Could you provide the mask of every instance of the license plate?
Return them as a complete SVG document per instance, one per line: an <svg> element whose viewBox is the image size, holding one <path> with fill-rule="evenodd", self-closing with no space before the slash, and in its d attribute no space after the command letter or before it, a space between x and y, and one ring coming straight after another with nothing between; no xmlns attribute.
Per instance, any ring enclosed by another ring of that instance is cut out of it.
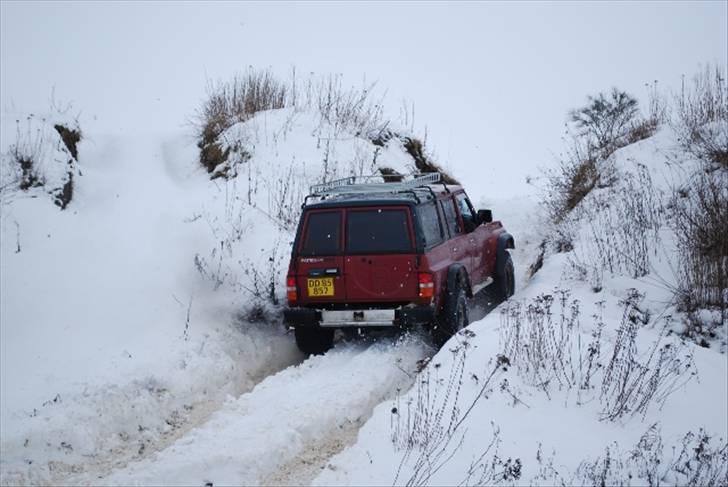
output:
<svg viewBox="0 0 728 487"><path fill-rule="evenodd" d="M334 296L334 285L333 278L308 278L307 281L308 297L315 297Z"/></svg>

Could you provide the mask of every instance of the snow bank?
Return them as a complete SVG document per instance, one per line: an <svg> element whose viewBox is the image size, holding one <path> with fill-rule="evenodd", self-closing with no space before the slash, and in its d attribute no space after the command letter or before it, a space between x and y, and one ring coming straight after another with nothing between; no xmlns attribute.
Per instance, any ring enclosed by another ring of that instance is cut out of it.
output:
<svg viewBox="0 0 728 487"><path fill-rule="evenodd" d="M649 215L666 203L665 193L678 174L690 174L690 156L680 152L672 132L665 130L653 137L615 152L612 161L616 184L589 194L567 222L572 250L560 253L548 249L542 267L512 299L450 340L431 360L411 390L377 407L353 446L332 458L314 485L470 485L493 484L522 485L654 483L699 485L727 481L728 421L728 365L719 348L703 349L674 335L675 323L686 318L671 305L674 275L669 272L677 258L670 230L662 215ZM537 226L527 230L531 262L536 258ZM641 217L645 227L625 229L618 217ZM625 384L636 384L630 392L614 385L613 378L624 372ZM638 249L620 248L620 238L633 238ZM631 188L628 173L648 185ZM675 173L669 163L677 159L687 162ZM542 236L554 229L544 224ZM519 231L510 227L518 245Z"/></svg>
<svg viewBox="0 0 728 487"><path fill-rule="evenodd" d="M276 318L275 301L283 301L286 268L302 199L311 183L357 172L374 172L380 163L407 173L413 161L395 141L383 148L305 112L283 109L260 113L222 134L227 142L246 149L251 156L238 166L238 178L211 180L197 162L198 151L191 136L181 132L106 134L85 126L78 150L78 172L70 205L62 213L35 189L19 192L17 167L3 157L3 184L0 226L0 429L0 484L65 482L72 473L95 478L165 446L199 423L227 399L250 390L260 379L304 359ZM42 159L50 164L65 154L45 121L37 137L44 137ZM4 154L17 139L14 133L3 133L1 150ZM43 165L46 183L54 180ZM248 319L270 321L251 325Z"/></svg>

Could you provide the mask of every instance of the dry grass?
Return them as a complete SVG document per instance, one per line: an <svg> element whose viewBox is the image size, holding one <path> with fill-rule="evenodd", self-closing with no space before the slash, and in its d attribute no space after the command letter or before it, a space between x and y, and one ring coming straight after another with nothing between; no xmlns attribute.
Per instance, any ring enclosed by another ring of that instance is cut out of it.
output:
<svg viewBox="0 0 728 487"><path fill-rule="evenodd" d="M448 184L460 184L457 180L448 174L427 155L425 149L425 145L420 139L412 137L403 137L402 139L403 145L406 151L413 159L417 169L421 174L439 172L442 176L442 181Z"/></svg>
<svg viewBox="0 0 728 487"><path fill-rule="evenodd" d="M217 177L231 178L238 174L236 166L247 161L252 156L241 141L225 144L220 142L220 135L237 123L248 121L256 112L291 107L298 111L309 111L320 116L322 133L317 135L328 141L324 158L324 180L336 173L338 168L330 168L328 162L330 140L335 140L344 133L367 139L376 147L384 147L393 139L399 140L413 160L416 168L420 173L440 172L447 184L459 184L455 179L440 168L427 153L424 142L418 138L395 132L389 128L390 122L384 118L382 99L376 98L374 84L358 88L345 88L340 75L297 80L294 69L291 79L287 82L279 80L269 71L257 71L252 69L228 82L222 82L209 86L207 96L196 116L196 124L200 162L213 179ZM383 168L381 174L396 176L388 180L395 180L397 175Z"/></svg>
<svg viewBox="0 0 728 487"><path fill-rule="evenodd" d="M687 186L676 192L671 203L672 215L671 222L678 239L678 246L681 254L677 295L680 308L696 318L691 320L688 334L697 336L710 335L712 330L699 321L693 313L703 308L720 309L724 322L728 317L728 305L726 293L728 289L728 174L722 168L712 171L704 170L698 173Z"/></svg>
<svg viewBox="0 0 728 487"><path fill-rule="evenodd" d="M682 91L675 101L677 117L673 124L675 129L680 136L684 148L699 159L716 164L723 168L728 170L728 86L723 69L708 65L694 76L689 86L683 85Z"/></svg>
<svg viewBox="0 0 728 487"><path fill-rule="evenodd" d="M200 163L211 173L220 165L226 162L230 153L229 148L223 149L217 141L219 136L227 129L237 123L246 121L256 113L261 111L282 108L286 105L286 99L288 91L287 85L277 80L270 71L257 71L251 70L241 76L237 76L228 82L208 86L208 97L197 114L197 121L200 156Z"/></svg>

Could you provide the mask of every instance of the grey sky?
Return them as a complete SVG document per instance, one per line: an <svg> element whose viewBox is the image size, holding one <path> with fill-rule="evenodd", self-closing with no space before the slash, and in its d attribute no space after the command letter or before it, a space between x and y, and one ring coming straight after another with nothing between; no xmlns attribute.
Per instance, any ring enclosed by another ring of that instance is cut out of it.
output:
<svg viewBox="0 0 728 487"><path fill-rule="evenodd" d="M587 95L616 85L645 100L645 83L657 80L662 87L677 88L682 74L692 75L701 63L726 64L728 39L728 2L588 2L460 3L426 2L307 3L55 2L1 2L0 106L4 110L42 110L47 108L52 87L62 100L72 101L88 121L110 131L167 130L183 124L204 96L206 80L225 79L250 65L287 73L294 64L300 73L342 73L349 84L360 84L364 78L387 90L388 110L397 115L403 97L415 103L417 125L428 127L428 142L439 158L463 179L483 183L487 192L500 196L524 190L525 175L536 173L536 166L548 164L559 150L567 111L583 103Z"/></svg>

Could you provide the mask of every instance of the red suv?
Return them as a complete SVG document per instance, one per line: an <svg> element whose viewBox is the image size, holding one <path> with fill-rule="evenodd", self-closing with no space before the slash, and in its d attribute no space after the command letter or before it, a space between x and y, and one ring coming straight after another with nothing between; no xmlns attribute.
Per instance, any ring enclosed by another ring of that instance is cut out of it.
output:
<svg viewBox="0 0 728 487"><path fill-rule="evenodd" d="M287 308L284 312L285 323L294 328L297 346L306 353L323 353L331 347L335 329L396 326L407 328L422 325L429 327L440 344L468 324L467 299L489 285L497 298L504 300L514 293L513 264L508 249L514 248L514 239L499 222L493 222L490 209L475 211L462 186L442 184L439 172L417 176L407 181L369 183L375 178L382 182L382 176L348 178L310 187L312 193L306 197L294 244L287 277Z"/></svg>

